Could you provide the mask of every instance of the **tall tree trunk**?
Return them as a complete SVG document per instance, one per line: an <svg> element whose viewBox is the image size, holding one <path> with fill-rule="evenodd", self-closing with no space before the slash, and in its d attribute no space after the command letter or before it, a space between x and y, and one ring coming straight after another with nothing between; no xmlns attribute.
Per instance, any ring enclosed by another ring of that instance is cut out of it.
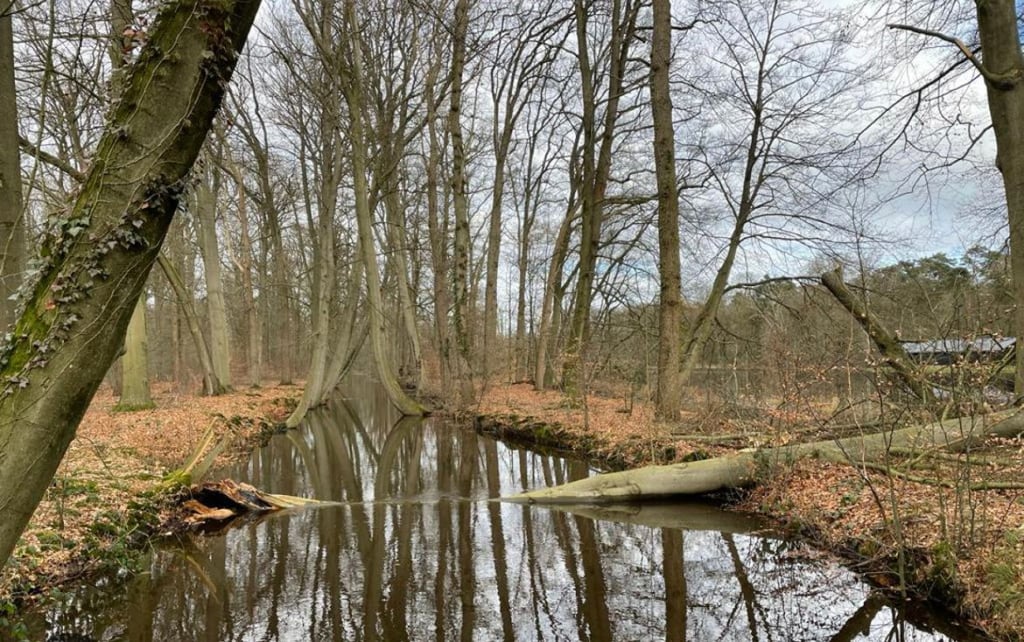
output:
<svg viewBox="0 0 1024 642"><path fill-rule="evenodd" d="M315 299L312 309L313 334L310 361L302 397L296 407L286 420L286 425L291 428L298 426L310 409L322 402L327 378L327 369L330 346L330 316L336 272L334 246L334 217L337 204L337 196L342 170L341 145L341 134L330 115L337 113L337 109L325 109L321 116L321 131L325 137L320 153L321 162L323 166L318 197L318 210L317 232L318 248L314 260L315 274L313 291Z"/></svg>
<svg viewBox="0 0 1024 642"><path fill-rule="evenodd" d="M205 176L197 186L195 195L197 230L204 269L210 330L210 345L214 368L217 378L225 389L231 389L230 355L229 332L218 241L216 229L216 215L219 187L219 178L215 175L210 184Z"/></svg>
<svg viewBox="0 0 1024 642"><path fill-rule="evenodd" d="M549 355L553 352L552 347L558 331L558 322L556 317L560 314L561 300L557 295L563 276L564 263L568 254L568 247L572 221L576 215L573 203L560 225L554 243L554 250L548 269L543 297L540 324L537 335L537 352L535 360L534 387L538 390L544 390L549 384L550 374L548 368Z"/></svg>
<svg viewBox="0 0 1024 642"><path fill-rule="evenodd" d="M346 85L345 97L349 108L353 185L359 242L365 271L370 320L370 337L379 378L391 401L403 415L424 415L424 408L406 394L399 384L392 365L388 348L387 333L373 231L373 218L369 203L369 188L367 180L366 146L362 116L362 87L363 77L360 45L356 39L359 32L354 0L347 0L345 8L351 42L351 74Z"/></svg>
<svg viewBox="0 0 1024 642"><path fill-rule="evenodd" d="M579 272L562 373L562 384L567 395L572 399L582 395L584 353L589 339L591 306L593 299L594 280L604 215L604 201L611 170L613 145L625 70L629 57L629 51L640 3L618 0L612 0L608 72L608 92L602 129L598 133L597 122L598 100L594 80L595 76L589 53L588 16L589 5L581 0L574 1L578 47L578 64L582 83L583 135L581 202L581 227Z"/></svg>
<svg viewBox="0 0 1024 642"><path fill-rule="evenodd" d="M1014 322L1017 337L1024 337L1024 57L1022 53L1015 0L976 0L979 36L981 45L989 108L997 145L997 165L1002 175L1008 211L1011 274L1015 302ZM1015 392L1019 400L1024 396L1024 350L1016 349Z"/></svg>
<svg viewBox="0 0 1024 642"><path fill-rule="evenodd" d="M121 410L135 410L151 408L154 404L150 392L148 370L149 370L148 353L146 293L144 289L136 304L127 329L125 340L125 353L122 359L122 382L120 398L117 407Z"/></svg>
<svg viewBox="0 0 1024 642"><path fill-rule="evenodd" d="M0 328L5 330L15 320L16 304L11 298L19 288L25 261L25 249L21 173L18 140L18 118L15 88L15 79L12 16L13 5L6 0L0 0L0 142L0 200Z"/></svg>
<svg viewBox="0 0 1024 642"><path fill-rule="evenodd" d="M0 396L0 564L5 563L52 478L99 383L121 347L128 323L176 210L189 173L205 139L259 4L258 0L187 0L164 5L136 62L131 66L122 97L112 110L85 181L66 217L78 223L55 238L44 250L45 263L10 340L0 350L0 380L6 383Z"/></svg>
<svg viewBox="0 0 1024 642"><path fill-rule="evenodd" d="M654 132L654 156L658 195L659 272L660 282L658 379L656 413L661 419L678 420L681 405L680 355L681 349L682 307L680 264L678 194L676 177L674 129L669 81L669 71L671 59L671 0L653 0L653 29L651 51L651 96Z"/></svg>
<svg viewBox="0 0 1024 642"><path fill-rule="evenodd" d="M262 328L256 301L252 277L253 267L252 262L253 252L251 236L249 229L249 215L244 180L240 168L228 154L227 161L235 184L238 201L237 209L241 243L235 263L240 276L243 302L245 312L247 335L246 347L249 384L252 387L259 387L262 383Z"/></svg>
<svg viewBox="0 0 1024 642"><path fill-rule="evenodd" d="M457 351L458 377L460 386L461 403L468 404L472 397L472 329L470 325L470 306L474 303L470 298L470 236L466 168L467 162L461 122L462 95L469 13L469 0L456 0L452 33L452 59L450 75L450 93L447 126L452 148L451 171L451 184L455 225L454 233L453 312L454 335Z"/></svg>
<svg viewBox="0 0 1024 642"><path fill-rule="evenodd" d="M397 182L390 178L384 203L388 224L388 236L390 247L389 259L393 264L393 270L397 278L398 300L400 314L411 349L411 377L418 389L422 383L422 352L417 324L414 297L414 292L410 286L407 258L409 251L405 230L406 226L401 196ZM390 172L391 177L395 176L396 172Z"/></svg>

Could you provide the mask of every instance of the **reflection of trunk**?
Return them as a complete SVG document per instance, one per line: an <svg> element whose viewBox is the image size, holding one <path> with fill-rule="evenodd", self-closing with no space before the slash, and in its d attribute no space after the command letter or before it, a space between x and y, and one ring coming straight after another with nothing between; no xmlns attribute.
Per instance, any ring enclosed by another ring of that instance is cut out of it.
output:
<svg viewBox="0 0 1024 642"><path fill-rule="evenodd" d="M662 529L663 568L662 568L665 590L665 621L667 642L685 642L687 638L687 620L688 598L684 559L684 532L677 529Z"/></svg>
<svg viewBox="0 0 1024 642"><path fill-rule="evenodd" d="M20 285L25 253L24 226L22 220L22 192L19 147L14 141L18 141L18 122L16 98L12 20L11 12L4 11L2 7L13 6L5 2L0 5L0 141L5 141L0 147L0 330L5 329L15 320L15 302L10 299Z"/></svg>
<svg viewBox="0 0 1024 642"><path fill-rule="evenodd" d="M680 335L682 324L682 310L678 216L678 198L676 178L674 129L669 79L669 69L671 58L671 0L653 0L653 32L651 50L651 102L653 115L655 168L658 190L658 220L660 293L659 304L658 382L656 412L661 419L678 420L682 400L680 373Z"/></svg>
<svg viewBox="0 0 1024 642"><path fill-rule="evenodd" d="M388 640L410 640L407 616L407 609L413 576L413 551L412 534L417 521L416 516L423 511L423 507L412 502L406 502L398 509L396 533L397 553L393 576L385 603L384 638ZM383 495L378 491L377 498L396 496L400 493L405 497L414 497L420 491L420 460L423 442L423 425L417 418L406 417L393 427L388 437L389 442L394 438L396 455L392 457L387 444L382 447L377 480L398 472L404 477L404 487ZM407 441L412 441L401 460L397 460L398 450ZM378 489L386 488L378 481Z"/></svg>
<svg viewBox="0 0 1024 642"><path fill-rule="evenodd" d="M191 296L185 287L178 271L168 259L160 254L158 262L174 292L196 348L203 374L203 394L208 395L220 395L227 391L217 378L214 369L209 347L202 332L198 315L195 309Z"/></svg>
<svg viewBox="0 0 1024 642"><path fill-rule="evenodd" d="M607 601L607 589L601 562L601 546L597 538L595 521L577 516L575 520L580 540L580 548L584 577L584 600L583 611L590 639L601 640L613 640L613 635Z"/></svg>
<svg viewBox="0 0 1024 642"><path fill-rule="evenodd" d="M461 609L460 638L463 642L473 642L476 619L476 607L475 600L477 590L475 572L475 529L472 521L473 507L472 502L460 501L457 508L458 528L458 540L459 592ZM458 497L472 497L472 486L476 473L478 455L477 436L471 432L462 432L459 441L458 482Z"/></svg>
<svg viewBox="0 0 1024 642"><path fill-rule="evenodd" d="M828 642L851 642L863 636L867 637L871 631L871 624L879 612L886 604L880 592L872 591L868 595L864 602L850 617L839 630L830 638Z"/></svg>
<svg viewBox="0 0 1024 642"><path fill-rule="evenodd" d="M726 544L734 569L734 573L740 588L740 596L743 601L748 624L751 642L758 642L759 638L756 617L757 597L738 552L734 537L730 534L722 533L722 537Z"/></svg>
<svg viewBox="0 0 1024 642"><path fill-rule="evenodd" d="M823 274L821 280L823 284L864 329L886 361L908 388L920 399L925 402L933 402L935 397L931 387L915 366L897 338L872 314L870 310L857 300L843 281L841 270L837 268L836 270Z"/></svg>
<svg viewBox="0 0 1024 642"><path fill-rule="evenodd" d="M148 349L146 319L147 308L145 290L135 305L125 338L125 353L122 359L122 385L118 408L125 410L136 410L154 407L150 391L148 373Z"/></svg>
<svg viewBox="0 0 1024 642"><path fill-rule="evenodd" d="M501 512L503 507L499 502L488 502L488 513L490 524L492 552L495 569L496 589L498 593L499 608L504 639L508 641L515 639L515 632L510 605L508 577L504 530ZM486 460L485 469L489 496L493 498L500 497L500 464L497 454L497 443L490 439L482 440Z"/></svg>

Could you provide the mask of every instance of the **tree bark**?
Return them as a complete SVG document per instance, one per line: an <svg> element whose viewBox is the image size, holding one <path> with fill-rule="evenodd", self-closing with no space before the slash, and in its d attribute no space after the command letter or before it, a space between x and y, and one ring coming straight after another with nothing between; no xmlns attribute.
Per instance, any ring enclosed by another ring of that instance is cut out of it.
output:
<svg viewBox="0 0 1024 642"><path fill-rule="evenodd" d="M121 347L127 325L176 210L190 170L205 139L259 5L259 0L186 0L165 5L126 80L125 87L94 154L87 178L64 217L60 219L42 252L44 265L10 340L0 350L0 561L5 562L50 482L99 383Z"/></svg>
<svg viewBox="0 0 1024 642"><path fill-rule="evenodd" d="M204 266L210 331L210 345L214 368L217 378L225 389L231 390L232 384L230 365L230 343L219 248L216 230L216 212L219 188L219 178L214 176L212 185L207 183L207 177L202 178L195 191L196 216L201 254Z"/></svg>
<svg viewBox="0 0 1024 642"><path fill-rule="evenodd" d="M0 0L0 142L0 202L0 329L5 329L15 320L16 302L10 299L18 290L24 268L25 256L21 171L18 142L18 116L15 89L15 79L12 16L6 0Z"/></svg>
<svg viewBox="0 0 1024 642"><path fill-rule="evenodd" d="M659 274L660 280L658 382L656 405L656 414L660 419L677 420L682 404L681 376L680 369L682 311L678 192L676 178L674 130L669 80L669 70L671 59L671 0L653 0L653 29L651 51L651 97L654 133L654 156L658 196Z"/></svg>
<svg viewBox="0 0 1024 642"><path fill-rule="evenodd" d="M545 284L539 329L537 335L537 351L535 363L534 386L536 390L545 390L551 378L548 366L549 355L554 352L553 347L557 329L556 315L560 314L561 300L556 296L563 276L564 263L568 253L569 236L576 212L570 208L560 225L554 243L554 249Z"/></svg>
<svg viewBox="0 0 1024 642"><path fill-rule="evenodd" d="M608 68L608 88L603 125L599 133L597 125L598 98L594 82L594 68L590 58L588 30L588 2L575 0L575 11L579 70L582 83L582 126L583 130L582 179L580 190L581 210L581 226L579 272L562 373L562 385L570 399L582 396L584 354L589 339L591 306L593 299L594 281L604 216L604 200L610 176L619 102L623 92L623 80L640 3L618 0L611 1L611 32Z"/></svg>
<svg viewBox="0 0 1024 642"><path fill-rule="evenodd" d="M461 122L462 95L469 13L469 0L457 0L454 12L454 24L452 30L452 58L449 82L450 90L447 124L452 150L451 188L455 223L454 234L453 311L453 329L457 352L456 359L461 401L465 406L472 401L472 330L469 323L470 307L473 303L470 297L470 236L466 168L466 155Z"/></svg>
<svg viewBox="0 0 1024 642"><path fill-rule="evenodd" d="M822 274L821 281L843 307L853 316L866 332L885 360L905 385L923 402L930 403L935 401L935 396L929 383L920 373L896 337L864 306L854 296L843 281L841 269Z"/></svg>
<svg viewBox="0 0 1024 642"><path fill-rule="evenodd" d="M1014 0L976 0L978 31L982 52L982 62L985 75L989 109L997 145L997 165L1002 175L1008 211L1011 275L1015 301L1014 322L1017 337L1024 337L1024 62ZM1024 350L1018 349L1015 356L1015 392L1018 398L1024 397Z"/></svg>
<svg viewBox="0 0 1024 642"><path fill-rule="evenodd" d="M127 329L125 340L125 352L122 358L122 381L121 392L117 407L121 410L132 410L147 409L154 406L150 391L148 373L149 368L146 314L147 310L145 289L136 304Z"/></svg>

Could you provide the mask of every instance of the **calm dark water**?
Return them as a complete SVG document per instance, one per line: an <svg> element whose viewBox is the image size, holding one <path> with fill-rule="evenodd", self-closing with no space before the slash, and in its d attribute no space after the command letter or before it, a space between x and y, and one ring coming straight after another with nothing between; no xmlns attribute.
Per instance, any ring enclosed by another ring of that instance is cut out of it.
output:
<svg viewBox="0 0 1024 642"><path fill-rule="evenodd" d="M442 421L398 421L379 392L370 388L356 399L338 400L310 417L305 427L274 439L245 465L227 473L273 492L347 502L343 505L276 515L265 520L155 551L146 572L128 581L73 591L60 603L28 620L32 639L161 641L278 640L923 640L970 639L924 609L910 613L894 608L839 564L814 558L797 544L762 533L758 520L698 504L625 507L601 511L600 520L564 511L486 501L502 494L587 476L591 471L580 463L511 448Z"/></svg>

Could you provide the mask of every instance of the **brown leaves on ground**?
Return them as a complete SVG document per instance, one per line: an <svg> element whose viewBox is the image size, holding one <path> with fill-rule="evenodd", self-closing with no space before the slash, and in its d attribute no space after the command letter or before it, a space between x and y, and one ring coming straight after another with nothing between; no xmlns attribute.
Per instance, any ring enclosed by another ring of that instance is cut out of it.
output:
<svg viewBox="0 0 1024 642"><path fill-rule="evenodd" d="M11 561L0 575L0 601L41 587L54 586L104 565L129 563L127 539L146 536L158 524L155 490L169 471L185 463L212 425L215 443L231 433L233 446L216 460L221 466L234 457L248 453L254 440L286 418L302 390L296 386L276 386L242 390L212 398L180 394L170 386L157 384L153 387L155 409L126 412L114 411L117 400L110 388L100 389L87 411L47 493L23 535Z"/></svg>

